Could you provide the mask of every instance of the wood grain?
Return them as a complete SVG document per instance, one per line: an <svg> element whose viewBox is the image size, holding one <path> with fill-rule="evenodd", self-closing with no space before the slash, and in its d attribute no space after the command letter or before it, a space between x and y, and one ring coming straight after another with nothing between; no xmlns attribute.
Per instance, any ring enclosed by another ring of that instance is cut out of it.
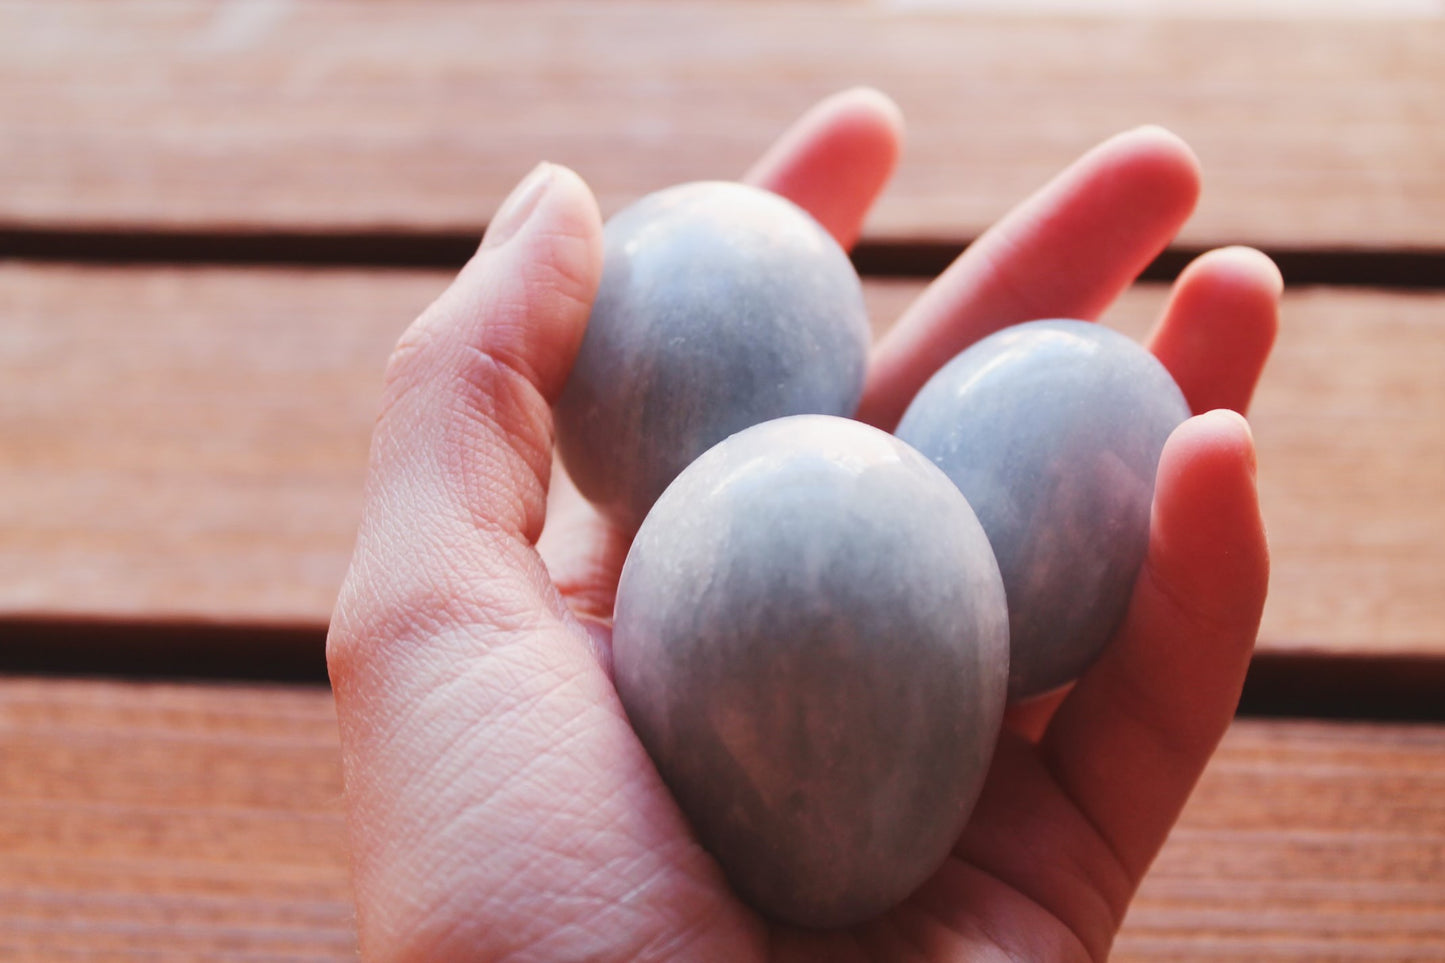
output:
<svg viewBox="0 0 1445 963"><path fill-rule="evenodd" d="M5 453L0 504L0 607L9 612L319 624L327 619L357 519L361 480L385 357L407 323L446 285L440 275L246 270L118 270L0 265L0 369L0 447Z"/></svg>
<svg viewBox="0 0 1445 963"><path fill-rule="evenodd" d="M8 680L0 682L0 956L8 960L344 960L355 958L336 729L330 696L320 689L167 686Z"/></svg>
<svg viewBox="0 0 1445 963"><path fill-rule="evenodd" d="M346 960L355 955L333 706L325 690L4 679L0 684L0 951L6 960ZM1445 772L1445 727L1245 721L1235 724L1143 887L1117 944L1119 960L1439 960L1445 953L1445 813L1437 803Z"/></svg>
<svg viewBox="0 0 1445 963"><path fill-rule="evenodd" d="M447 276L432 272L326 270L109 268L0 264L0 616L322 626L328 619L353 538L368 441L384 358L409 319L446 285ZM1314 289L1288 295L1280 341L1252 415L1261 454L1261 485L1274 555L1273 580L1260 646L1271 651L1445 655L1445 499L1445 387L1438 375L1445 352L1445 295ZM1165 292L1145 285L1122 300L1110 320L1133 335L1145 332ZM867 288L876 323L885 326L920 288L913 282L873 282Z"/></svg>
<svg viewBox="0 0 1445 963"><path fill-rule="evenodd" d="M1245 5L1075 3L1010 15L1006 3L787 2L783 3L551 2L168 2L164 0L10 0L0 13L0 227L239 230L476 232L510 186L540 158L571 164L595 187L608 210L646 191L689 179L737 176L784 126L816 99L852 84L873 84L893 94L910 119L911 135L899 178L869 224L874 238L951 241L971 237L1093 142L1144 122L1170 125L1196 147L1207 175L1205 200L1183 237L1187 244L1243 243L1300 248L1445 247L1445 20L1436 4L1334 4L1351 16L1251 14Z"/></svg>
<svg viewBox="0 0 1445 963"><path fill-rule="evenodd" d="M1445 774L1445 731L1437 727L1395 727L1347 724L1236 722L1129 910L1115 960L1210 960L1411 961L1445 959L1445 811L1436 802Z"/></svg>

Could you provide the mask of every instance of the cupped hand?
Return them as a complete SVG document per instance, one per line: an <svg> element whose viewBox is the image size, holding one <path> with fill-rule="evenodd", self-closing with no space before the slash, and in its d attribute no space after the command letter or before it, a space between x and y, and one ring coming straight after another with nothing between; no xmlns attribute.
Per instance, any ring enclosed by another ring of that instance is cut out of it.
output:
<svg viewBox="0 0 1445 963"><path fill-rule="evenodd" d="M589 191L570 170L543 164L509 198L456 282L407 330L389 362L373 443L360 533L327 644L339 716L361 947L368 961L781 959L1096 960L1105 958L1132 895L1233 714L1264 600L1268 563L1244 412L1274 337L1281 279L1264 255L1238 247L1204 254L1179 277L1150 342L1197 412L1167 442L1158 473L1148 554L1123 627L1097 663L1069 691L1013 710L970 824L941 869L895 911L846 932L815 933L774 925L739 902L690 830L631 730L610 680L608 614L628 539L587 507L552 463L551 409L581 338L602 265L600 217ZM1005 324L1042 317L1096 318L1178 231L1198 197L1197 162L1174 135L1147 127L1117 136L1089 152L969 247L876 345L859 417L890 429L921 384L959 349ZM847 247L895 164L902 128L896 109L879 94L859 89L825 100L784 135L746 177L799 202Z"/></svg>

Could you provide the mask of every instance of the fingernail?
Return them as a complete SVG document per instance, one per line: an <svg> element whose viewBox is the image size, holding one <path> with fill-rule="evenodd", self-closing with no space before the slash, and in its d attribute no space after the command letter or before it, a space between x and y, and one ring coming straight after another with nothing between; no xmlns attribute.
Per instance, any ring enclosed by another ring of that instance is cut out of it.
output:
<svg viewBox="0 0 1445 963"><path fill-rule="evenodd" d="M492 219L485 233L481 247L484 249L502 245L516 234L529 218L552 181L555 168L550 163L542 162L537 165L518 185L505 200Z"/></svg>

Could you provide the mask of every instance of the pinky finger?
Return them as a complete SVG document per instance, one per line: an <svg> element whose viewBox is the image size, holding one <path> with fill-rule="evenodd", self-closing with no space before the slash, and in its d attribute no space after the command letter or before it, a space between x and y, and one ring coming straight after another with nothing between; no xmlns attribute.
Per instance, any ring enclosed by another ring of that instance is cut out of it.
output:
<svg viewBox="0 0 1445 963"><path fill-rule="evenodd" d="M1229 247L1207 252L1189 265L1176 282L1160 322L1149 339L1149 347L1176 379L1195 414L1222 407L1245 413L1275 338L1283 281L1276 265L1260 251L1244 247Z"/></svg>
<svg viewBox="0 0 1445 963"><path fill-rule="evenodd" d="M1160 462L1148 552L1122 630L1060 706L1040 745L1058 780L1105 839L1136 883L1157 851L1234 712L1257 631L1268 579L1268 551L1257 499L1252 439L1242 416L1219 409L1186 421L1169 439Z"/></svg>

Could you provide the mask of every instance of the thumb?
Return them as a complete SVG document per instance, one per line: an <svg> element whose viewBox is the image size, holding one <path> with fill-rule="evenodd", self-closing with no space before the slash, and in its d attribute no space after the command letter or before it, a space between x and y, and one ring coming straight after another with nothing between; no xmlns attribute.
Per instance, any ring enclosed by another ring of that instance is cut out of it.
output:
<svg viewBox="0 0 1445 963"><path fill-rule="evenodd" d="M357 546L333 617L327 653L340 731L359 941L365 959L599 958L637 959L689 955L671 937L731 939L745 918L729 901L716 866L696 845L634 735L585 629L569 615L533 545L543 520L551 447L550 404L561 389L583 333L602 268L601 226L595 201L576 174L543 165L518 188L457 280L404 335L388 367L383 410L376 427Z"/></svg>
<svg viewBox="0 0 1445 963"><path fill-rule="evenodd" d="M395 676L416 651L399 642L422 628L481 624L518 626L541 615L561 616L563 608L533 547L544 520L552 441L551 404L561 389L581 341L602 269L601 215L588 188L573 171L542 163L519 184L493 219L480 247L452 284L404 333L387 364L381 408L374 431L356 546L339 597L328 639L328 667L338 695L372 675Z"/></svg>
<svg viewBox="0 0 1445 963"><path fill-rule="evenodd" d="M544 163L535 168L510 195L493 219L480 247L452 285L404 333L387 366L381 413L374 433L366 508L385 492L454 520L471 522L495 534L532 543L541 529L552 442L550 406L561 389L581 340L602 268L601 222L595 200L581 178L566 168Z"/></svg>
<svg viewBox="0 0 1445 963"><path fill-rule="evenodd" d="M550 406L561 389L582 338L601 271L603 238L597 204L579 176L564 168L543 163L521 182L494 218L480 247L453 283L405 332L388 362L380 414L374 430L357 543L337 605L328 642L328 662L334 686L344 688L354 676L394 665L407 651L388 652L384 641L406 636L419 625L510 623L542 613L560 615L562 606L533 547L544 520L552 441Z"/></svg>
<svg viewBox="0 0 1445 963"><path fill-rule="evenodd" d="M525 809L501 790L540 755L538 747L517 736L516 721L540 700L566 692L535 715L540 732L559 731L573 714L596 714L609 695L583 633L569 622L533 545L544 518L551 449L551 403L562 388L583 333L601 271L602 245L598 207L582 180L564 168L542 164L527 177L498 212L477 252L450 287L407 329L388 363L381 411L374 431L358 539L327 638L327 660L336 699L352 832L353 873L363 947L382 958L407 941L423 940L458 891L493 889L475 879L485 849L498 841L472 824L487 798ZM505 829L513 825L488 809ZM498 872L517 867L498 860Z"/></svg>
<svg viewBox="0 0 1445 963"><path fill-rule="evenodd" d="M601 215L588 188L573 171L542 163L519 184L493 219L479 248L452 284L404 333L387 364L380 412L374 430L356 548L341 591L328 643L328 664L336 686L357 663L388 662L373 642L359 654L350 640L395 638L418 624L499 623L543 612L562 615L562 606L533 547L544 522L552 443L551 404L561 389L581 341L602 269Z"/></svg>

